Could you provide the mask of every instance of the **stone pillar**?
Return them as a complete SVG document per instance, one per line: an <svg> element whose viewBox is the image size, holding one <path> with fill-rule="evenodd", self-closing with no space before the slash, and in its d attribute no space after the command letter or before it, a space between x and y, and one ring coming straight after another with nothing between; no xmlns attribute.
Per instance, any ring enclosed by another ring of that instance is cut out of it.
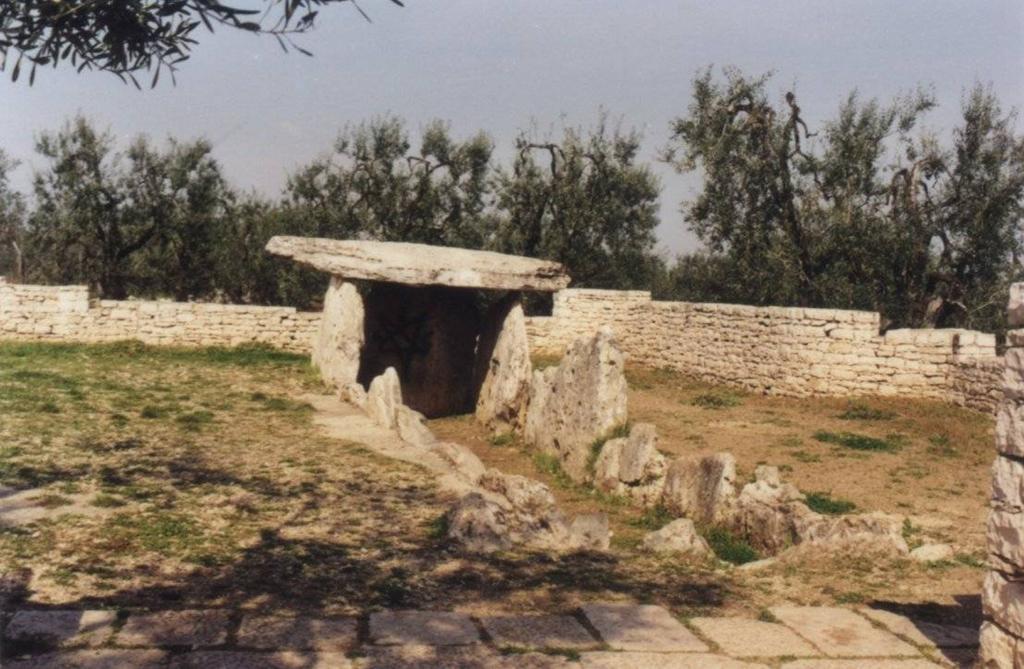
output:
<svg viewBox="0 0 1024 669"><path fill-rule="evenodd" d="M523 308L517 294L494 304L485 316L477 347L475 367L476 405L475 413L477 420L494 432L509 432L517 430L524 419L532 369Z"/></svg>
<svg viewBox="0 0 1024 669"><path fill-rule="evenodd" d="M354 285L337 276L332 276L325 297L320 327L312 348L312 363L320 372L324 380L338 388L342 389L356 382L360 366L360 359L364 341L364 307L362 298Z"/></svg>
<svg viewBox="0 0 1024 669"><path fill-rule="evenodd" d="M982 597L985 619L981 632L981 666L987 668L1024 669L1024 329L1016 329L1008 334L1003 384L1004 396L997 415L996 434L997 456L993 468L991 509L987 529L990 571L985 578ZM1011 289L1009 308L1009 327L1024 328L1024 284L1015 284Z"/></svg>

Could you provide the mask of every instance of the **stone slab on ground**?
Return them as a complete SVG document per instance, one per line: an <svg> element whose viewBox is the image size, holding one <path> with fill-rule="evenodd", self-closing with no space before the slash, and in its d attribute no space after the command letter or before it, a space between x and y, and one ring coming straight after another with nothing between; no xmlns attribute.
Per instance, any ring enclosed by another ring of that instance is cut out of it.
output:
<svg viewBox="0 0 1024 669"><path fill-rule="evenodd" d="M723 652L734 657L805 657L820 654L814 647L791 630L783 625L740 618L706 618L691 618L690 623L703 635L720 647Z"/></svg>
<svg viewBox="0 0 1024 669"><path fill-rule="evenodd" d="M617 650L657 652L700 652L708 650L707 646L663 607L651 605L638 605L611 603L595 603L582 606L585 616L609 646Z"/></svg>
<svg viewBox="0 0 1024 669"><path fill-rule="evenodd" d="M636 652L599 652L595 653L585 653L581 656L580 669L768 669L767 665L751 663L721 656L702 653L686 654L675 654Z"/></svg>
<svg viewBox="0 0 1024 669"><path fill-rule="evenodd" d="M826 656L841 657L920 656L919 652L913 647L890 633L876 628L866 619L849 610L831 607L777 606L769 609L774 616L817 647Z"/></svg>
<svg viewBox="0 0 1024 669"><path fill-rule="evenodd" d="M480 641L478 630L468 616L452 612L404 610L406 611L384 611L371 614L369 626L371 643L383 645L397 645L401 644L435 646L454 646L472 644Z"/></svg>
<svg viewBox="0 0 1024 669"><path fill-rule="evenodd" d="M942 666L923 659L806 659L783 664L781 669L935 669Z"/></svg>
<svg viewBox="0 0 1024 669"><path fill-rule="evenodd" d="M421 646L406 646L404 647L378 647L369 649L366 655L357 665L358 669L568 669L579 668L578 664L571 664L564 657L533 653L520 654L507 656L482 646L453 648Z"/></svg>
<svg viewBox="0 0 1024 669"><path fill-rule="evenodd" d="M951 625L932 623L913 619L887 610L863 608L859 612L897 634L920 646L936 648L947 648L971 646L977 646L979 641L979 629Z"/></svg>
<svg viewBox="0 0 1024 669"><path fill-rule="evenodd" d="M16 612L4 630L4 639L10 642L37 644L48 646L98 646L103 644L113 631L116 615L115 611L93 610L25 610Z"/></svg>
<svg viewBox="0 0 1024 669"><path fill-rule="evenodd" d="M481 621L486 632L497 646L536 649L584 649L597 647L601 644L575 619L569 616L543 615L534 616L496 616L483 618Z"/></svg>
<svg viewBox="0 0 1024 669"><path fill-rule="evenodd" d="M292 651L269 653L262 653L242 651L202 651L189 653L175 658L170 665L172 669L351 669L356 665L343 653L338 652L320 653L307 653Z"/></svg>
<svg viewBox="0 0 1024 669"><path fill-rule="evenodd" d="M261 649L274 650L280 649L299 650L344 651L354 646L357 641L357 621L351 618L337 619L327 619L303 617L263 616L246 616L242 621L237 636L238 646Z"/></svg>
<svg viewBox="0 0 1024 669"><path fill-rule="evenodd" d="M131 615L115 638L115 643L120 646L210 646L224 643L227 638L227 629L230 616L229 612L221 610L182 610L135 614Z"/></svg>
<svg viewBox="0 0 1024 669"><path fill-rule="evenodd" d="M95 650L45 654L22 660L5 661L3 665L6 669L127 669L153 669L166 667L167 653L156 650L105 650Z"/></svg>

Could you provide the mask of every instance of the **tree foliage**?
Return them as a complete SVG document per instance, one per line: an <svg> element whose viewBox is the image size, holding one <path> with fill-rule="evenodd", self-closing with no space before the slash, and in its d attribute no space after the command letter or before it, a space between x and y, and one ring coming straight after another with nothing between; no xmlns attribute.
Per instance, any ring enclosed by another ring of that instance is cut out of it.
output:
<svg viewBox="0 0 1024 669"><path fill-rule="evenodd" d="M308 55L306 51L292 42L291 36L314 28L320 8L348 2L362 12L354 0L263 0L262 7L211 0L20 0L0 3L0 61L5 69L9 66L13 81L17 80L24 69L28 69L28 79L32 83L38 66L56 66L65 63L79 70L94 69L110 72L139 86L136 73L152 72L151 86L157 85L162 70L173 76L176 65L189 58L197 42L197 30L203 26L212 33L217 26L274 36L286 52L289 45ZM400 7L402 0L389 0Z"/></svg>
<svg viewBox="0 0 1024 669"><path fill-rule="evenodd" d="M512 168L498 172L499 222L496 231L495 247L504 252L559 261L568 267L576 285L596 287L640 288L649 285L651 272L658 261L654 251L656 240L654 232L659 222L657 208L660 185L649 167L639 161L640 138L638 134L610 128L603 115L598 125L591 133L567 128L560 142L539 142L527 135L521 136L516 143L517 152Z"/></svg>
<svg viewBox="0 0 1024 669"><path fill-rule="evenodd" d="M128 295L162 293L183 299L209 293L212 254L227 210L228 189L206 142L182 143L172 141L165 152L153 147L145 138L136 139L126 151L116 151L111 134L98 131L81 116L56 133L43 133L37 143L37 151L50 162L48 169L36 175L34 187L37 204L28 221L27 230L32 252L25 268L30 279L68 283L84 281L105 297L122 298Z"/></svg>
<svg viewBox="0 0 1024 669"><path fill-rule="evenodd" d="M15 280L20 280L22 276L22 258L24 243L24 228L26 205L23 195L11 187L10 172L17 167L17 162L9 158L6 153L0 150L0 276L9 275Z"/></svg>
<svg viewBox="0 0 1024 669"><path fill-rule="evenodd" d="M487 135L479 133L463 141L453 139L447 126L438 121L427 124L415 152L403 121L387 116L344 131L337 141L331 155L302 168L289 179L286 191L287 206L299 230L313 236L419 242L480 249L486 245L487 225L493 143Z"/></svg>
<svg viewBox="0 0 1024 669"><path fill-rule="evenodd" d="M991 92L977 86L964 102L962 123L954 129L951 146L944 147L937 136L917 130L925 114L936 104L929 94L919 92L886 105L851 94L840 107L837 116L815 133L808 128L794 94L788 92L780 104L769 102L766 77L751 79L731 69L720 82L708 70L694 81L694 100L687 115L674 120L667 159L681 171L701 170L704 184L696 199L684 205L684 218L713 256L701 261L689 257L675 272L676 284L694 277L709 284L709 292L745 302L878 309L896 326L990 326L999 320L1006 282L1019 271L1021 206L1024 196L1024 140L1015 134L1012 114L1004 114Z"/></svg>

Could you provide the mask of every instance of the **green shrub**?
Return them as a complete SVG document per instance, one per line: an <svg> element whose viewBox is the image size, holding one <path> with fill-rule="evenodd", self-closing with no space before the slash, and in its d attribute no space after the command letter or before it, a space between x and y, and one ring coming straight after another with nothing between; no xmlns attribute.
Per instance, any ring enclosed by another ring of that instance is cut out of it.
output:
<svg viewBox="0 0 1024 669"><path fill-rule="evenodd" d="M493 435L489 441L492 446L501 447L512 444L515 440L515 434L512 432L504 432L502 433Z"/></svg>
<svg viewBox="0 0 1024 669"><path fill-rule="evenodd" d="M709 546L719 559L734 564L740 565L755 561L760 559L760 554L747 540L739 536L730 529L720 526L713 526L705 529L703 535Z"/></svg>
<svg viewBox="0 0 1024 669"><path fill-rule="evenodd" d="M861 451L870 451L893 452L900 449L902 438L898 435L890 435L883 439L847 432L838 432L819 431L814 434L814 438L821 442L835 444L843 447Z"/></svg>
<svg viewBox="0 0 1024 669"><path fill-rule="evenodd" d="M895 412L878 409L859 402L850 402L844 412L838 416L840 419L849 420L872 421L890 420L898 416Z"/></svg>
<svg viewBox="0 0 1024 669"><path fill-rule="evenodd" d="M805 502L810 509L818 513L829 515L842 515L852 511L857 507L854 503L847 500L833 498L830 493L824 492L810 492L805 495Z"/></svg>
<svg viewBox="0 0 1024 669"><path fill-rule="evenodd" d="M709 392L698 395L690 401L692 405L706 409L716 410L738 406L742 403L740 398L736 394L728 393Z"/></svg>

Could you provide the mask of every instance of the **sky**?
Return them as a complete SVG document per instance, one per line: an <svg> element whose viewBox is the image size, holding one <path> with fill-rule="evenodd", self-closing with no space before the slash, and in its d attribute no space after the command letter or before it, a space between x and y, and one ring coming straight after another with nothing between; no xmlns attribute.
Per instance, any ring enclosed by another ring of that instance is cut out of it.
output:
<svg viewBox="0 0 1024 669"><path fill-rule="evenodd" d="M45 166L32 147L39 132L56 129L79 112L126 141L133 136L207 138L233 185L275 196L295 169L328 152L342 127L388 113L405 118L414 134L432 119L448 120L456 137L468 137L483 128L496 140L498 159L508 160L516 134L532 127L557 134L563 126L592 127L602 109L644 135L643 158L654 163L668 140L670 120L687 112L694 76L706 67L736 66L748 74L775 73L770 90L779 100L787 90L794 90L811 130L833 114L850 91L886 100L924 85L932 89L941 106L929 116L928 128L946 133L956 124L963 94L977 82L992 86L1006 107L1024 108L1024 4L1018 0L953 1L725 0L405 0L405 9L382 0L360 0L372 24L345 4L321 11L316 32L297 38L315 57L283 53L273 39L227 30L199 34L200 45L177 73L178 84L139 91L102 72L77 74L70 68L40 70L33 87L0 79L0 148L22 162L12 180L28 191L33 171ZM676 174L668 165L653 165L662 182L660 247L666 254L692 250L698 243L685 227L679 205L699 188L699 176Z"/></svg>

